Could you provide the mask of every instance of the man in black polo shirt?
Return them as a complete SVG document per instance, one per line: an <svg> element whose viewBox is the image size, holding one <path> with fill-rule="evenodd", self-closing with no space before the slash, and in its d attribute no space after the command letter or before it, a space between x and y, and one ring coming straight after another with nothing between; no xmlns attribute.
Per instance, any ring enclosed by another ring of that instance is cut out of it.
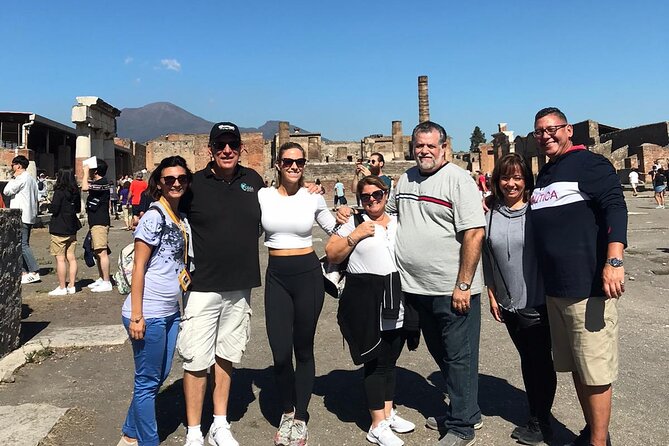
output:
<svg viewBox="0 0 669 446"><path fill-rule="evenodd" d="M195 270L190 291L185 298L183 321L177 348L184 361L184 389L188 430L186 446L200 446L204 441L200 428L208 369L213 365L215 385L213 391L214 421L209 432L209 443L218 446L239 446L232 436L226 416L233 364L240 361L250 336L250 289L261 285L258 245L261 212L256 193L264 186L263 178L255 171L238 164L242 143L238 126L229 122L222 122L214 125L210 133L209 148L212 160L205 168L194 175L189 195L182 201L192 229Z"/></svg>
<svg viewBox="0 0 669 446"><path fill-rule="evenodd" d="M88 165L83 165L82 191L89 191L86 206L87 214L92 240L92 248L94 253L99 274L99 278L88 286L92 292L108 292L113 290L110 280L110 266L108 252L108 234L111 223L109 210L110 194L110 185L108 180L105 176L108 168L107 164L103 159L98 159L96 168L90 170Z"/></svg>

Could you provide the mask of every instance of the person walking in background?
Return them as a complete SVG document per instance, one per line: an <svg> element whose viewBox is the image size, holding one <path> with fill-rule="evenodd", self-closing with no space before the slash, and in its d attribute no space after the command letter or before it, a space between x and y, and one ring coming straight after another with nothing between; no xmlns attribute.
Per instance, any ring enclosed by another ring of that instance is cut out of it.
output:
<svg viewBox="0 0 669 446"><path fill-rule="evenodd" d="M266 245L269 255L265 284L265 311L267 334L273 357L275 374L281 400L283 413L274 440L275 446L306 446L308 441L307 415L315 377L314 340L318 320L324 301L324 286L320 264L312 245L312 228L315 222L328 234L337 226L335 219L328 209L321 193L311 194L302 184L306 159L305 151L299 144L289 142L280 146L275 164L278 174L278 188L263 188L258 193ZM295 368L293 364L293 351L295 355Z"/></svg>
<svg viewBox="0 0 669 446"><path fill-rule="evenodd" d="M611 444L608 432L611 414L612 384L618 377L618 321L617 300L624 292L623 252L627 242L627 210L619 178L611 162L604 157L572 143L573 128L559 109L551 107L538 111L534 120L534 136L540 151L550 159L540 170L531 198L531 210L529 214L534 231L540 270L543 275L550 327L554 367L557 372L571 372L586 424L571 446L603 446Z"/></svg>
<svg viewBox="0 0 669 446"><path fill-rule="evenodd" d="M337 178L334 188L334 205L336 209L340 205L346 205L347 203L345 196L345 191L344 184Z"/></svg>
<svg viewBox="0 0 669 446"><path fill-rule="evenodd" d="M30 245L30 237L32 228L36 221L38 210L38 191L36 179L27 172L29 161L24 155L18 155L12 159L11 165L13 172L13 177L5 186L3 193L10 198L10 202L9 207L13 209L20 209L22 226L21 233L21 244L23 261L22 266L23 271L21 281L22 284L36 283L41 281L39 268Z"/></svg>
<svg viewBox="0 0 669 446"><path fill-rule="evenodd" d="M115 220L119 220L118 209L119 197L117 184L113 181L110 181L110 212L114 217Z"/></svg>
<svg viewBox="0 0 669 446"><path fill-rule="evenodd" d="M77 240L77 231L82 227L77 214L81 211L81 198L77 182L72 168L61 168L57 173L53 196L49 208L51 215L49 226L49 231L51 235L50 252L56 259L56 271L59 284L57 288L49 292L49 296L59 296L76 293L76 279L78 268L75 251ZM69 264L69 276L67 273Z"/></svg>
<svg viewBox="0 0 669 446"><path fill-rule="evenodd" d="M639 182L639 175L638 170L636 167L632 168L628 176L630 184L633 190L633 196L637 196L638 192L637 190Z"/></svg>
<svg viewBox="0 0 669 446"><path fill-rule="evenodd" d="M412 328L418 338L418 315L416 311L411 312L402 292L396 265L394 249L398 217L385 214L385 208L390 191L388 185L377 176L366 176L357 183L357 194L362 201L364 214L353 216L329 239L325 249L329 263L340 263L348 259L345 286L339 302L337 317L342 334L349 344L352 359L356 365L364 364L364 388L368 407L372 420L366 439L381 446L400 446L405 443L393 433L406 433L414 430L415 425L399 416L393 405L396 383L396 364L407 338L407 328Z"/></svg>
<svg viewBox="0 0 669 446"><path fill-rule="evenodd" d="M121 186L119 193L119 202L121 207L122 215L123 220L125 224L125 230L132 230L132 214L131 205L129 199L129 187L131 183L129 181L125 181Z"/></svg>
<svg viewBox="0 0 669 446"><path fill-rule="evenodd" d="M665 202L664 197L666 186L667 179L665 170L661 167L657 169L657 170L653 178L654 198L657 204L656 209L665 209Z"/></svg>
<svg viewBox="0 0 669 446"><path fill-rule="evenodd" d="M552 360L550 332L542 277L539 271L531 220L527 218L529 199L533 186L533 175L525 160L518 154L510 153L500 159L493 170L491 184L492 198L486 218L486 238L484 243L482 260L491 313L495 320L504 324L520 356L522 377L525 387L530 417L525 426L519 426L513 429L511 437L523 444L534 445L550 441L552 437L551 410L556 391L557 379Z"/></svg>
<svg viewBox="0 0 669 446"><path fill-rule="evenodd" d="M132 398L122 430L122 437L117 446L157 446L160 442L157 429L155 399L162 384L168 376L171 368L180 322L179 301L190 282L188 263L188 249L190 230L184 214L179 212L179 204L191 181L192 174L183 158L179 156L171 156L163 159L149 177L148 190L154 202L141 219L134 233L134 264L132 273L131 292L127 297L122 307L122 320L131 340L135 365L134 384Z"/></svg>
<svg viewBox="0 0 669 446"><path fill-rule="evenodd" d="M108 292L113 290L110 280L110 264L108 252L108 236L111 223L109 210L110 184L105 176L108 168L107 164L103 159L98 159L96 168L91 171L88 165L83 164L82 191L89 191L86 203L87 216L91 234L93 250L99 275L98 279L88 286L93 292Z"/></svg>
<svg viewBox="0 0 669 446"><path fill-rule="evenodd" d="M142 211L140 207L141 197L143 192L147 189L148 185L143 179L143 172L137 172L135 179L131 183L129 189L129 199L132 206L132 210L133 220L132 227L134 228L139 220Z"/></svg>

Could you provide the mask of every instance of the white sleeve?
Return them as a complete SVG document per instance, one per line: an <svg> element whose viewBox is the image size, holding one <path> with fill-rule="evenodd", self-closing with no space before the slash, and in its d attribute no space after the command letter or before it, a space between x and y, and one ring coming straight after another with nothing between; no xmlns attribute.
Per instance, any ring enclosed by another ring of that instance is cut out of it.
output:
<svg viewBox="0 0 669 446"><path fill-rule="evenodd" d="M322 229L330 236L337 225L335 217L331 213L328 208L325 200L322 195L318 194L311 195L316 199L316 206L315 217L317 222Z"/></svg>
<svg viewBox="0 0 669 446"><path fill-rule="evenodd" d="M9 181L6 185L3 192L6 195L12 197L18 193L22 188L24 182L22 180L21 182L19 178L14 178Z"/></svg>

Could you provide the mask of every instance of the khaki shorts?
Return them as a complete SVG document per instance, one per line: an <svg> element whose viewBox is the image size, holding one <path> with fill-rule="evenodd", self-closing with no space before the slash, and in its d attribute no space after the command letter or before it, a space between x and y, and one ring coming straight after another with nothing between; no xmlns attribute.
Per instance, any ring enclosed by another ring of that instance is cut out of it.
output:
<svg viewBox="0 0 669 446"><path fill-rule="evenodd" d="M90 229L92 240L92 248L94 251L102 249L106 249L108 245L108 239L109 227L104 225L93 225Z"/></svg>
<svg viewBox="0 0 669 446"><path fill-rule="evenodd" d="M618 324L617 299L607 299L603 297L577 298L559 298L547 296L547 305L552 343L554 367L557 372L576 372L584 384L591 386L607 385L618 379Z"/></svg>
<svg viewBox="0 0 669 446"><path fill-rule="evenodd" d="M236 363L240 362L250 337L250 320L252 313L250 302L251 289L221 292L201 292L191 291L184 297L184 312L180 325L180 330L177 342L177 350L183 360L183 369L190 371L199 371L209 369L215 362L215 356Z"/></svg>
<svg viewBox="0 0 669 446"><path fill-rule="evenodd" d="M57 235L51 234L50 251L51 255L56 256L67 256L69 255L74 256L75 249L77 241L76 235L64 236Z"/></svg>

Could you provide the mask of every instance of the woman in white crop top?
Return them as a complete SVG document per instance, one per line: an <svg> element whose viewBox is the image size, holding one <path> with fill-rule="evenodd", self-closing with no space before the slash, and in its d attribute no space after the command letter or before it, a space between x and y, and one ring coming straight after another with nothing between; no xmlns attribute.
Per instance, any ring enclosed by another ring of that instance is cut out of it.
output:
<svg viewBox="0 0 669 446"><path fill-rule="evenodd" d="M315 374L313 347L316 327L324 299L324 285L319 260L313 250L311 232L315 220L325 232L331 233L337 224L320 193L312 194L303 187L303 173L306 162L304 149L297 143L286 143L279 148L276 164L278 175L278 187L263 188L257 193L262 212L261 222L265 233L265 244L270 250L265 282L265 305L267 333L274 360L274 369L282 403L283 414L274 441L275 445L306 445L308 436L306 422L308 405L312 392ZM295 369L293 365L293 350L295 354Z"/></svg>

